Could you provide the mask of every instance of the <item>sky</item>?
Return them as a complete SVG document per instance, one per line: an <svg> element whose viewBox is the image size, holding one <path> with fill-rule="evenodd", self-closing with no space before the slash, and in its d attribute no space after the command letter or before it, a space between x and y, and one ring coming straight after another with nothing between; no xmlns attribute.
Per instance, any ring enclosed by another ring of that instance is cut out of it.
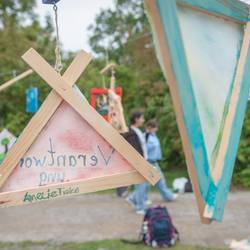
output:
<svg viewBox="0 0 250 250"><path fill-rule="evenodd" d="M63 45L63 50L68 51L76 51L82 49L88 52L91 52L91 49L88 43L88 32L87 28L90 24L94 23L95 17L98 13L101 8L113 7L113 0L61 0L58 4L59 33L61 42ZM37 0L37 4L36 13L38 13L43 24L44 22L44 18L48 13L52 16L54 22L54 14L52 5L48 5L42 4L42 0Z"/></svg>
<svg viewBox="0 0 250 250"><path fill-rule="evenodd" d="M101 7L102 8L112 7L114 0L62 0L58 3L59 27L60 39L63 46L63 50L68 51L76 51L82 49L88 52L92 52L90 47L88 43L88 32L87 28L90 24L94 23L95 17L98 13ZM42 0L37 0L37 7L36 11L39 16L44 24L44 18L48 13L54 17L52 5L48 5L42 4ZM250 0L240 0L245 2L250 3Z"/></svg>

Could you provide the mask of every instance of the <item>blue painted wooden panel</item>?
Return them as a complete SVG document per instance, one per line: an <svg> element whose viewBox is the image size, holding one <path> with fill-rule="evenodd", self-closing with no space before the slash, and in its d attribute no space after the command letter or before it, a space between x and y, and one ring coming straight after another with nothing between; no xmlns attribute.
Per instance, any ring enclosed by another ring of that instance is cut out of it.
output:
<svg viewBox="0 0 250 250"><path fill-rule="evenodd" d="M61 0L42 0L43 4L55 4Z"/></svg>
<svg viewBox="0 0 250 250"><path fill-rule="evenodd" d="M219 15L222 15L233 19L240 22L247 22L249 19L249 10L248 5L244 3L237 0L177 0L178 3L183 4L190 6L199 8L205 11Z"/></svg>
<svg viewBox="0 0 250 250"><path fill-rule="evenodd" d="M166 0L158 0L156 1L161 19L165 32L165 37L168 44L169 50L171 57L172 64L176 79L176 83L179 91L179 96L182 104L185 123L187 130L190 143L192 148L193 156L200 185L200 192L205 200L211 179L209 169L209 164L200 121L197 106L187 63L184 47L182 41L182 37L177 16L177 8L174 0L164 1Z"/></svg>
<svg viewBox="0 0 250 250"><path fill-rule="evenodd" d="M215 182L212 177L213 161L221 144L221 135L224 128L224 122L227 114L234 85L235 74L243 39L245 24L225 21L217 16L215 17L179 4L177 8L177 3L183 3L198 7L215 14L222 14L240 21L250 14L248 10L246 16L246 5L232 0L225 1L187 0L154 0L164 33L167 48L170 54L172 69L174 73L184 118L184 124L187 131L202 197L205 203L213 210L212 219L221 221L223 214L224 208L228 193L237 152L250 86L250 78L246 76L250 69L250 53L248 52L247 60L241 85L240 97L237 103L237 109L230 133L230 142L224 160L222 178ZM158 52L161 64L163 64L163 60L158 46ZM153 25L153 30L157 31L157 27Z"/></svg>

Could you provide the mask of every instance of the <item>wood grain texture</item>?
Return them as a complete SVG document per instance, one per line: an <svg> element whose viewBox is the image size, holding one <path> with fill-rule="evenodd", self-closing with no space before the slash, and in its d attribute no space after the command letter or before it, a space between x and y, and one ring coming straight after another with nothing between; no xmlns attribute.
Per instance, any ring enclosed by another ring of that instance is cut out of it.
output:
<svg viewBox="0 0 250 250"><path fill-rule="evenodd" d="M60 75L56 73L52 67L33 49L29 49L22 57L31 67L36 72L67 102L101 135L106 141L110 144L133 166L153 185L159 181L160 177L159 172L154 169L143 157L139 155L133 147L124 139L121 136L117 131L98 114L95 109L90 106L88 102L83 96L77 95L74 91Z"/></svg>
<svg viewBox="0 0 250 250"><path fill-rule="evenodd" d="M0 188L2 186L17 165L23 156L27 151L46 124L51 117L60 105L63 100L55 91L51 91L51 92L42 105L37 113L33 117L28 124L18 139L15 145L11 149L7 155L1 167L0 172ZM71 87L75 82L87 66L91 59L90 55L82 51L81 51L73 61L71 65L65 73L63 77Z"/></svg>
<svg viewBox="0 0 250 250"><path fill-rule="evenodd" d="M26 71L14 78L8 81L1 85L0 86L0 92L4 91L5 90L14 84L18 81L23 79L32 74L34 72L32 71L34 70L30 69Z"/></svg>
<svg viewBox="0 0 250 250"><path fill-rule="evenodd" d="M156 27L155 30L157 38L157 43L160 49L163 70L168 81L174 108L177 121L177 123L182 140L182 144L184 151L188 168L189 175L190 175L194 191L197 201L200 216L202 223L207 224L211 223L211 220L204 218L203 213L205 208L205 204L201 194L201 189L200 191L199 183L196 171L195 162L194 163L192 148L189 139L188 133L185 125L183 111L181 103L178 89L176 81L175 74L171 61L171 58L168 45L166 46L167 42L164 35L164 29L163 29L160 17L158 14L158 9L155 1L151 0L146 0L145 3L148 10L150 12L151 20L150 20L153 26Z"/></svg>
<svg viewBox="0 0 250 250"><path fill-rule="evenodd" d="M83 181L81 180L77 181L73 181L66 183L55 184L37 188L21 190L20 191L0 193L0 207L4 207L15 206L20 205L31 204L42 201L58 199L59 198L64 198L76 195L94 192L115 188L123 186L129 186L133 184L137 184L142 183L146 181L141 174L136 171L129 171L131 172L121 174L117 174L109 176L105 176L91 179Z"/></svg>

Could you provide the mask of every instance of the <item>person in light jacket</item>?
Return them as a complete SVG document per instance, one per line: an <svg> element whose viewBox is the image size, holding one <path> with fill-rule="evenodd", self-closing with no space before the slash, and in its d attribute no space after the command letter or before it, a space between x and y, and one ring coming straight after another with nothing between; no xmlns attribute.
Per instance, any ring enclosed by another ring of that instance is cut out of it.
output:
<svg viewBox="0 0 250 250"><path fill-rule="evenodd" d="M147 159L151 165L153 165L161 174L161 178L156 185L157 190L159 191L162 197L165 201L172 201L176 199L178 195L173 193L172 192L167 186L167 184L163 173L160 167L159 162L162 158L162 152L160 142L158 138L156 133L158 129L158 126L156 121L152 119L147 122L146 127L146 135L147 155ZM146 204L148 201L147 194L148 192L145 193L145 197L144 199ZM148 184L147 191L149 190L149 186Z"/></svg>

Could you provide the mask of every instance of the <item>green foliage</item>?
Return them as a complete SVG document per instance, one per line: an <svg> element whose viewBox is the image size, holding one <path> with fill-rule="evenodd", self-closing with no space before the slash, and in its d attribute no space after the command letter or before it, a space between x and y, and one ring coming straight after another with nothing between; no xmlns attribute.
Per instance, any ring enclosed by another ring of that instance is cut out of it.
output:
<svg viewBox="0 0 250 250"><path fill-rule="evenodd" d="M28 241L17 243L0 243L0 249L11 250L36 250L40 249L55 250L98 250L102 249L109 250L152 250L152 248L148 247L143 244L133 244L125 243L120 240L104 240L102 241L97 241L82 243L70 243L58 244L51 242L34 242ZM180 245L178 244L170 249L175 250L226 250L226 248L204 247L198 246L194 246Z"/></svg>
<svg viewBox="0 0 250 250"><path fill-rule="evenodd" d="M114 1L115 9L104 9L97 15L95 20L95 24L89 26L89 31L92 33L90 37L89 41L94 51L99 54L105 54L107 50L114 57L118 60L124 59L120 56L125 56L126 54L124 45L130 38L130 37L140 33L144 28L147 21L145 14L144 15L143 2L140 0L118 0Z"/></svg>
<svg viewBox="0 0 250 250"><path fill-rule="evenodd" d="M96 17L94 24L89 27L90 36L89 40L92 48L98 57L91 62L84 74L79 80L77 84L89 100L91 87L109 86L109 78L101 76L100 71L106 64L106 55L108 52L109 60L117 62L116 72L117 84L123 88L123 103L127 121L131 112L139 109L145 112L146 119L157 118L159 125L159 131L164 157L161 165L164 170L172 171L177 168L179 172L186 174L186 166L179 134L168 88L156 58L150 28L144 12L142 0L115 0L113 9L102 9ZM28 48L33 47L39 51L52 65L54 61L54 53L55 39L53 35L53 26L50 17L47 17L45 28L41 26L34 12L35 0L12 0L8 1L0 1L0 82L4 82L11 78L16 73L20 73L29 67L19 58ZM29 114L25 113L25 90L32 85L39 88L41 104L49 92L49 87L34 73L0 94L0 131L5 127L18 136L31 118ZM249 175L250 169L250 111L248 107L233 180L235 184L245 187L250 187ZM74 54L66 54L64 60L66 66L73 60Z"/></svg>
<svg viewBox="0 0 250 250"><path fill-rule="evenodd" d="M237 159L236 164L236 166L233 178L235 184L239 185L237 186L245 187L249 188L250 186L250 135L250 104L248 104L245 120L241 137Z"/></svg>
<svg viewBox="0 0 250 250"><path fill-rule="evenodd" d="M146 119L156 118L159 124L159 135L161 140L164 158L161 164L164 170L175 168L179 168L186 169L183 154L180 137L178 131L175 117L168 88L156 58L153 46L153 42L148 22L144 12L142 0L130 1L127 0L115 1L115 9L103 9L96 17L96 23L90 26L91 35L89 40L93 50L99 55L104 57L108 48L109 58L119 63L116 69L116 76L118 80L118 84L123 87L124 91L123 102L126 118L128 118L129 114L138 109L144 111Z"/></svg>
<svg viewBox="0 0 250 250"><path fill-rule="evenodd" d="M126 0L121 1L115 1L115 9L104 9L97 15L95 24L90 27L91 34L90 41L93 50L99 55L104 56L107 50L109 54L109 57L122 65L117 68L117 76L120 85L124 88L124 97L123 102L126 115L136 109L142 109L145 113L146 119L153 118L157 118L159 125L159 134L162 146L164 158L161 165L164 170L177 169L175 168L186 169L180 136L178 132L177 126L169 91L158 64L156 58L149 26L143 8L143 0L137 0L134 1ZM250 187L250 175L250 110L248 108L235 169L235 173L233 179L235 184L245 187Z"/></svg>
<svg viewBox="0 0 250 250"><path fill-rule="evenodd" d="M37 18L34 14L35 0L11 0L9 1L1 1L0 6L0 33L0 66L1 70L0 75L0 80L2 83L10 79L14 76L26 70L29 67L22 61L21 56L25 51L31 47L36 49L50 62L54 62L54 43L53 28L50 17L48 17L45 27L41 26ZM39 88L40 92L40 102L42 102L48 93L49 89L47 85L42 81L40 77L34 74L20 81L6 90L0 93L0 130L5 127L16 135L19 135L28 122L31 117L29 114L25 113L25 92L28 87L35 86Z"/></svg>

